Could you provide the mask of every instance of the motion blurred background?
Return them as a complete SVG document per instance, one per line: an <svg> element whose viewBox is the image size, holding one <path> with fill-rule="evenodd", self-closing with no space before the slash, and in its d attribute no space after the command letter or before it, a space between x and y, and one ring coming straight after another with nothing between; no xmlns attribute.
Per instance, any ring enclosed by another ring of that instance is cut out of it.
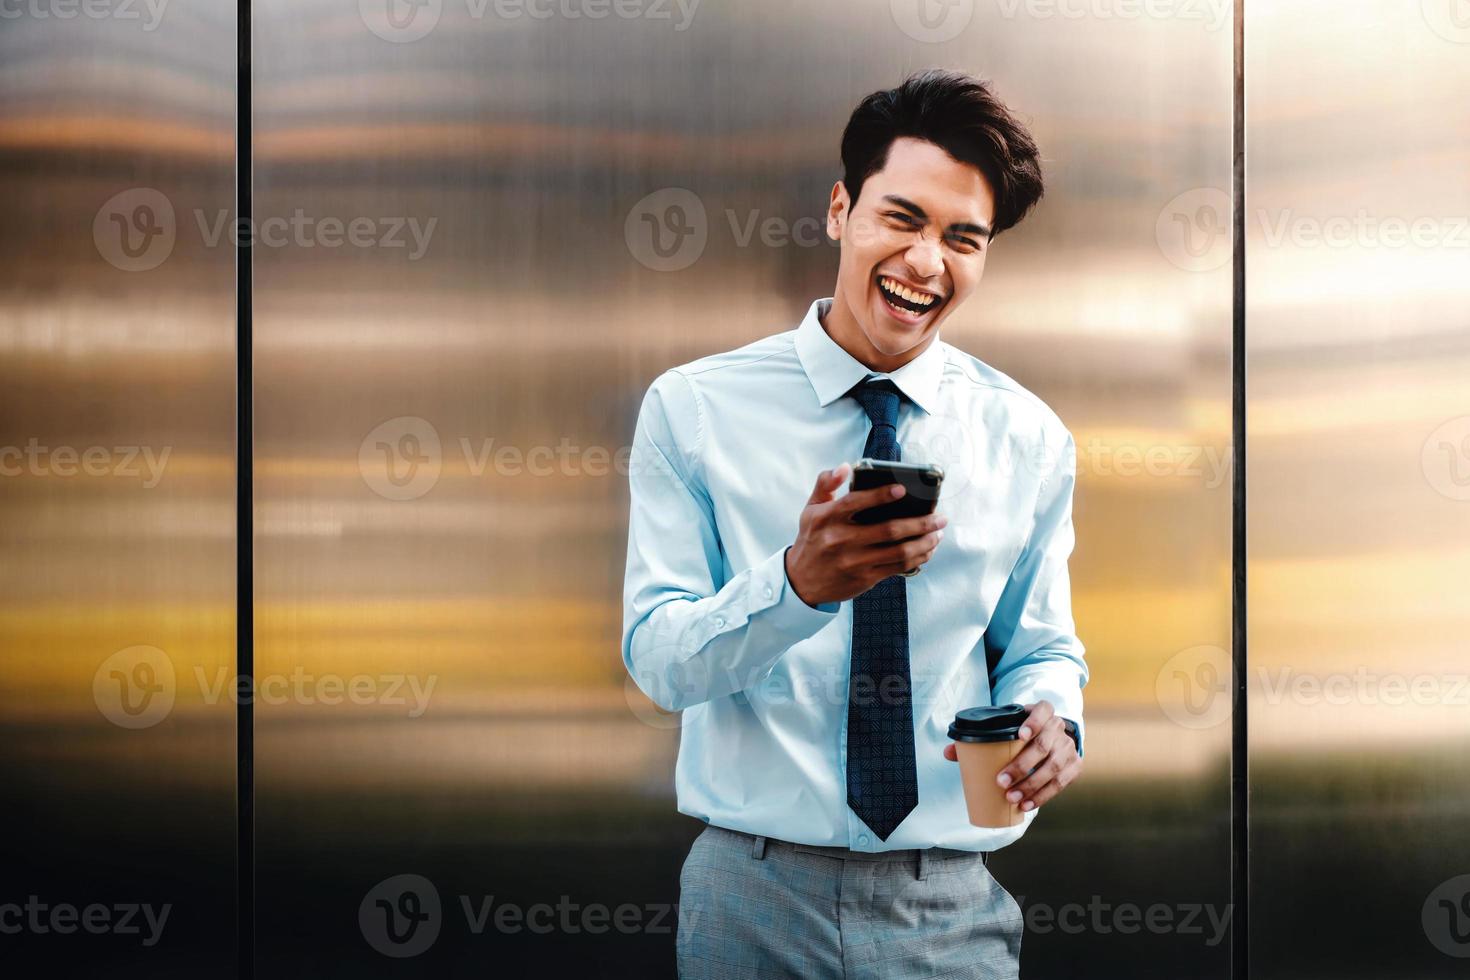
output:
<svg viewBox="0 0 1470 980"><path fill-rule="evenodd" d="M1025 976L1227 977L1230 858L1232 8L1221 0L1129 4L1024 0L625 0L260 0L253 5L255 264L256 875L259 973L277 977L524 974L671 975L678 868L700 825L675 811L672 776L680 723L642 698L618 658L629 444L644 388L668 366L794 327L813 299L831 294L838 252L820 230L845 118L861 96L930 65L979 73L1034 127L1049 184L1039 210L997 241L980 294L946 323L944 339L1011 375L1056 408L1079 446L1073 600L1089 659L1087 776L990 866L1028 912ZM42 956L56 975L235 975L235 16L224 0L32 1L0 8L0 161L10 201L0 243L0 810L0 902L171 906L162 936L0 930L0 955ZM1246 8L1251 880L1252 977L1451 977L1470 953L1470 788L1463 582L1470 576L1470 337L1467 314L1470 13L1456 0L1303 1ZM487 904L637 910L633 929L513 931L477 918ZM440 907L426 945L403 958L367 914L393 881Z"/></svg>

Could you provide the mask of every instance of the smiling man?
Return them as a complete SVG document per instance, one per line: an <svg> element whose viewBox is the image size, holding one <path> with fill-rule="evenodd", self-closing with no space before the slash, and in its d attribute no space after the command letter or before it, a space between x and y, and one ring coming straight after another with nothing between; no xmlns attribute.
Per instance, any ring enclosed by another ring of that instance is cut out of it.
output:
<svg viewBox="0 0 1470 980"><path fill-rule="evenodd" d="M634 434L622 654L633 680L660 707L684 711L676 778L679 810L707 823L682 866L676 959L682 977L1016 977L1022 932L1022 910L985 867L987 854L1020 838L1037 813L1081 773L1081 690L1089 675L1071 613L1069 575L1075 457L1072 436L1049 407L1006 375L940 339L941 326L977 290L994 237L1017 224L1043 195L1036 142L983 82L959 73L930 71L862 100L841 139L843 175L832 190L826 225L842 248L834 296L814 301L797 328L668 369L646 391ZM1019 754L994 779L1024 815L1015 827L970 826L947 726L960 708L1010 703L1026 707ZM940 462L946 475L934 515L860 524L852 515L887 498L889 488L843 492L856 458Z"/></svg>

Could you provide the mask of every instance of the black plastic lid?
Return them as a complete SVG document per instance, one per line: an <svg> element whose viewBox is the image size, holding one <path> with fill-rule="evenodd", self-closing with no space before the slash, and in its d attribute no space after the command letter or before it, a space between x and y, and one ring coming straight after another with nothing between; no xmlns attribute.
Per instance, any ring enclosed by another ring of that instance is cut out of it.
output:
<svg viewBox="0 0 1470 980"><path fill-rule="evenodd" d="M1001 706L985 706L968 708L958 712L948 732L949 739L965 742L995 742L1019 739L1019 730L1029 714L1023 705L1014 703Z"/></svg>

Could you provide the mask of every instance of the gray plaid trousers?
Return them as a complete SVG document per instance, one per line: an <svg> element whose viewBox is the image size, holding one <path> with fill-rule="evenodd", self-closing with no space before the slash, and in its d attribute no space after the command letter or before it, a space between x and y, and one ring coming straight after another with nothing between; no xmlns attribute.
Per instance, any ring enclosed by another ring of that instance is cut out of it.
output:
<svg viewBox="0 0 1470 980"><path fill-rule="evenodd" d="M1017 980L1024 917L1018 904L990 874L981 853L934 848L869 854L834 848L799 845L710 826L695 841L681 871L677 955L681 980L743 980L747 978L974 978L978 980Z"/></svg>

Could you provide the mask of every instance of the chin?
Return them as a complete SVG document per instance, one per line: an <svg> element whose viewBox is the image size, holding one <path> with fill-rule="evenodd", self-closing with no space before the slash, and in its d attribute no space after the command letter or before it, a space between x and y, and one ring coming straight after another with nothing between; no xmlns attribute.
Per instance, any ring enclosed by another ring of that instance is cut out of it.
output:
<svg viewBox="0 0 1470 980"><path fill-rule="evenodd" d="M906 331L901 332L882 326L870 325L867 335L870 342L875 349L887 356L894 356L904 353L923 340L923 332L914 333Z"/></svg>

